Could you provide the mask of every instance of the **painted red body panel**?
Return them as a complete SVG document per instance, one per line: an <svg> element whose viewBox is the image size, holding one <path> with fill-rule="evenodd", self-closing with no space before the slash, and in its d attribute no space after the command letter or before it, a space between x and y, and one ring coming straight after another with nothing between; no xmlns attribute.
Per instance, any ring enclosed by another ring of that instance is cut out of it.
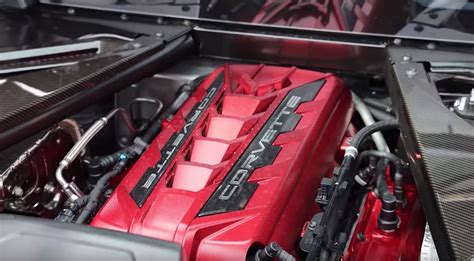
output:
<svg viewBox="0 0 474 261"><path fill-rule="evenodd" d="M342 81L331 75L292 68L251 65L230 65L219 68L206 79L155 139L147 150L126 175L91 223L95 226L172 241L182 245L184 257L191 260L243 260L252 244L265 244L274 240L291 252L299 239L299 232L314 206L314 199L321 179L333 165L334 157L352 116L352 106L350 92L342 86ZM300 104L295 113L302 116L294 130L279 135L273 144L282 147L272 164L256 169L249 178L249 182L259 183L257 189L242 210L200 217L197 214L288 92L293 89L316 80L325 80L324 85L312 101ZM182 148L142 207L138 207L129 194L147 168L152 167L160 158L160 150L172 135L182 127L185 117L194 105L198 103L213 80L223 69L225 73L225 84L213 101Z"/></svg>
<svg viewBox="0 0 474 261"><path fill-rule="evenodd" d="M388 233L384 232L377 227L377 220L381 207L381 202L373 192L369 192L361 210L359 220L356 225L353 236L345 254L345 260L354 260L361 261L366 260L383 259L387 261L394 261L398 260L409 261L415 261L419 260L421 245L423 240L425 225L425 217L414 185L407 184L405 188L407 200L407 206L403 209L397 211L401 221L399 229L392 233ZM358 234L363 235L363 237L357 236Z"/></svg>

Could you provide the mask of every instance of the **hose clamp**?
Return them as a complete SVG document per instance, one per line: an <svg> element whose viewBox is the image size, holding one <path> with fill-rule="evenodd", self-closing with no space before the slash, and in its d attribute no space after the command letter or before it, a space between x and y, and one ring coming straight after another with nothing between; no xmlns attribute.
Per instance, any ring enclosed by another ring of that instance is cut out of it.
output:
<svg viewBox="0 0 474 261"><path fill-rule="evenodd" d="M353 158L354 160L358 155L358 150L357 148L353 146L350 146L346 148L344 156L345 157L349 156Z"/></svg>

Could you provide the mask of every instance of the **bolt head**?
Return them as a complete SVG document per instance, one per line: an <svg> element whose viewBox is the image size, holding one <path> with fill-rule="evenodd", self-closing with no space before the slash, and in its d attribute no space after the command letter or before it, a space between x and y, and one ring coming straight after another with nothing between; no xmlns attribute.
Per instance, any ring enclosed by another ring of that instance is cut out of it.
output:
<svg viewBox="0 0 474 261"><path fill-rule="evenodd" d="M439 17L437 16L439 16L437 12L433 11L431 11L430 13L429 11L429 16L431 19L435 19Z"/></svg>
<svg viewBox="0 0 474 261"><path fill-rule="evenodd" d="M416 24L414 28L415 31L418 32L422 32L424 29L423 25L419 24Z"/></svg>
<svg viewBox="0 0 474 261"><path fill-rule="evenodd" d="M411 59L413 58L409 55L404 55L402 58L403 61L406 62L413 60Z"/></svg>
<svg viewBox="0 0 474 261"><path fill-rule="evenodd" d="M23 196L24 191L23 190L21 187L17 186L16 185L13 189L12 194L19 197Z"/></svg>
<svg viewBox="0 0 474 261"><path fill-rule="evenodd" d="M128 18L127 14L121 14L120 19L125 21L129 19Z"/></svg>
<svg viewBox="0 0 474 261"><path fill-rule="evenodd" d="M75 9L73 8L69 8L68 7L67 12L69 15L74 15L75 13Z"/></svg>
<svg viewBox="0 0 474 261"><path fill-rule="evenodd" d="M410 78L412 78L417 75L417 70L414 68L412 68L406 71L406 75Z"/></svg>
<svg viewBox="0 0 474 261"><path fill-rule="evenodd" d="M56 188L55 187L52 183L47 183L46 185L45 183L44 190L45 191L49 193L53 193L54 192Z"/></svg>
<svg viewBox="0 0 474 261"><path fill-rule="evenodd" d="M161 32L158 32L155 34L156 38L161 38L165 35Z"/></svg>
<svg viewBox="0 0 474 261"><path fill-rule="evenodd" d="M427 45L427 49L431 49L430 50L436 49L436 44L434 43L428 43Z"/></svg>
<svg viewBox="0 0 474 261"><path fill-rule="evenodd" d="M397 38L393 40L393 43L396 45L400 45L402 42L402 40L398 38Z"/></svg>

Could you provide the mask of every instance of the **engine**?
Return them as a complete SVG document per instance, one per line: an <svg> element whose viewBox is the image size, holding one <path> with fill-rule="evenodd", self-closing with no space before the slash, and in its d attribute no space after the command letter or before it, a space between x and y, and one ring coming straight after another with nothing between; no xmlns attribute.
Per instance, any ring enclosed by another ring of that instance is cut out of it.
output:
<svg viewBox="0 0 474 261"><path fill-rule="evenodd" d="M392 115L375 123L366 104L384 109L383 104L373 100L363 101L336 75L296 68L265 65L225 64L174 89L175 97L166 103L148 98L133 98L126 92L116 96L117 105L107 113L94 111L96 120L84 124L83 118L90 119L90 112L63 121L44 134L3 173L0 182L0 211L54 219L58 223L88 224L93 227L159 240L181 247L184 260L293 260L297 259L318 260L370 260L373 254L388 257L392 260L418 260L421 244L429 235L415 185L411 182L406 162L394 153L399 151L398 124ZM96 136L113 137L106 128L113 119L118 139L111 139L120 146L114 149ZM133 120L133 105L137 105L142 118ZM147 113L143 104L153 105L153 113ZM129 112L121 105L122 100L130 104Z"/></svg>
<svg viewBox="0 0 474 261"><path fill-rule="evenodd" d="M76 0L0 1L0 148L0 260L87 260L142 261L146 260L347 261L405 261L474 260L473 228L474 111L474 73L472 1L282 0L225 1L213 0L160 1L138 0L104 1Z"/></svg>
<svg viewBox="0 0 474 261"><path fill-rule="evenodd" d="M332 75L298 69L259 65L226 65L216 70L207 77L175 116L164 124L163 130L153 141L148 149L130 170L111 196L92 221L92 226L122 231L176 242L183 245L185 256L190 259L245 259L249 251L274 240L287 250L292 248L311 212L318 185L324 175L331 170L335 156L352 116L351 92L344 88L341 81Z"/></svg>

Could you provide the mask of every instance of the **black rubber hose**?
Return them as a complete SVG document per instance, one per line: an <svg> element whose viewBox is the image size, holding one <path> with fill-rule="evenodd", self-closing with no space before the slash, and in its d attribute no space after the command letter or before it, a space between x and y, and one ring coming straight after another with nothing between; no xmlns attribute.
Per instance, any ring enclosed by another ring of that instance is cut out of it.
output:
<svg viewBox="0 0 474 261"><path fill-rule="evenodd" d="M95 162L96 160L98 165L99 164L101 168L105 170L106 169L112 166L119 160L120 156L126 149L115 152L109 155L102 156L98 158L93 159Z"/></svg>
<svg viewBox="0 0 474 261"><path fill-rule="evenodd" d="M386 168L389 163L389 159L382 159L378 162L376 170L376 184L377 194L380 199L382 199L385 194L392 194L388 187L386 179Z"/></svg>
<svg viewBox="0 0 474 261"><path fill-rule="evenodd" d="M142 138L145 142L149 144L159 132L161 129L162 123L164 119L164 114L157 119L157 120L152 123L145 133Z"/></svg>
<svg viewBox="0 0 474 261"><path fill-rule="evenodd" d="M392 153L379 151L377 150L368 150L361 152L358 157L355 164L355 169L359 169L360 166L363 160L368 157L372 157L383 158L387 159L391 162L392 162L396 169L396 172L401 172L402 170L402 166L403 162L399 157Z"/></svg>
<svg viewBox="0 0 474 261"><path fill-rule="evenodd" d="M380 121L373 124L365 127L355 134L351 142L351 146L356 148L357 150L364 140L372 134L379 131L384 131L393 129L397 129L399 128L399 124L397 120L391 120L389 121Z"/></svg>
<svg viewBox="0 0 474 261"><path fill-rule="evenodd" d="M142 140L148 144L154 139L161 129L162 123L165 118L170 115L174 115L181 107L191 95L197 87L204 80L207 75L203 75L205 76L200 76L193 80L189 83L183 86L184 87L176 98L171 106L163 113L159 116L157 120L153 121L150 126L142 137Z"/></svg>
<svg viewBox="0 0 474 261"><path fill-rule="evenodd" d="M275 258L282 261L294 261L297 259L287 252L280 246L275 242L272 242L265 246L265 248L258 251L257 252L255 256L255 261L270 261L275 260Z"/></svg>
<svg viewBox="0 0 474 261"><path fill-rule="evenodd" d="M344 184L353 172L354 161L357 157L358 149L364 140L372 134L378 131L382 131L394 129L398 129L399 125L398 121L394 120L388 121L380 121L365 127L355 134L349 146L346 150L339 172L340 173L339 180L339 184ZM307 260L316 260L317 258L322 256L320 243L325 240L322 238L316 238L313 241L312 247L307 257ZM330 207L338 198L343 198L341 193L345 193L346 189L340 191L338 185L330 201ZM328 216L332 214L331 208L328 208L322 218L321 222L323 226L327 226L331 217ZM327 231L327 227L325 227L323 231L321 231L321 235L332 237ZM368 152L364 155L375 155L375 153ZM367 157L361 154L359 158ZM360 159L358 159L359 163L355 164L360 166ZM394 155L397 159L399 158Z"/></svg>
<svg viewBox="0 0 474 261"><path fill-rule="evenodd" d="M385 158L389 160L395 167L394 182L394 193L397 202L397 206L403 208L406 204L406 199L403 187L403 166L405 163L397 156L391 153L378 151L374 150L369 150L367 151L363 151L359 156L355 164L355 169L358 169L363 159L367 157L372 156L380 158Z"/></svg>
<svg viewBox="0 0 474 261"><path fill-rule="evenodd" d="M126 154L131 151L132 151L134 146L136 146L136 144L134 144L129 146L114 153L96 158L93 160L97 160L100 165L101 168L105 169L109 168L115 164L120 159L121 155Z"/></svg>
<svg viewBox="0 0 474 261"><path fill-rule="evenodd" d="M102 195L106 188L110 179L123 171L127 163L127 160L125 160L117 163L112 170L107 173L99 179L96 185L89 195L88 194L89 199L86 205L74 223L78 224L82 224L86 222L98 206L100 196Z"/></svg>
<svg viewBox="0 0 474 261"><path fill-rule="evenodd" d="M89 195L86 195L80 198L75 201L77 208L79 208L79 209L85 206L87 203L89 199Z"/></svg>
<svg viewBox="0 0 474 261"><path fill-rule="evenodd" d="M397 118L391 114L385 112L375 108L368 106L368 108L370 112L373 116L376 119L380 121L394 120Z"/></svg>
<svg viewBox="0 0 474 261"><path fill-rule="evenodd" d="M363 99L363 101L369 106L377 109L387 113L393 115L393 107L375 99L367 98Z"/></svg>

